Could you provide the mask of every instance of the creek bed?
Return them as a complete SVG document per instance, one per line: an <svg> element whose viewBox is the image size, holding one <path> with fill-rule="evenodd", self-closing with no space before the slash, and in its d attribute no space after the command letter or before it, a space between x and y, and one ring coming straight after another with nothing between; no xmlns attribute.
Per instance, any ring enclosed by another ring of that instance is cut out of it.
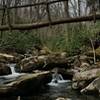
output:
<svg viewBox="0 0 100 100"><path fill-rule="evenodd" d="M71 83L67 82L63 82L65 83L59 83L58 85L52 86L48 86L48 85L44 88L39 91L40 92L30 96L14 97L15 96L9 97L0 97L0 100L55 100L60 97L63 98L67 98L64 100L100 100L100 96L96 96L95 94L95 96L91 95L83 95L76 91L72 90L71 85Z"/></svg>

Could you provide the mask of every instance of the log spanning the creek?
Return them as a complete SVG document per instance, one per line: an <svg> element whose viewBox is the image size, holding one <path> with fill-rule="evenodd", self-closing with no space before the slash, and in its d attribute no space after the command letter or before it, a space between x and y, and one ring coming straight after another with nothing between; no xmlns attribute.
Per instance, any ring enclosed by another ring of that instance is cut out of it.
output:
<svg viewBox="0 0 100 100"><path fill-rule="evenodd" d="M89 21L93 21L94 19L94 15L89 15L91 16L87 16L72 18L68 18L60 20L57 20L49 22L44 22L29 24L14 24L9 27L9 25L4 25L0 26L0 31L5 31L10 29L13 30L30 30L40 28L47 27L51 25L52 26L60 24L70 23L79 22ZM95 17L96 20L100 20L100 14L96 14Z"/></svg>
<svg viewBox="0 0 100 100"><path fill-rule="evenodd" d="M39 89L40 91L41 86L42 87L51 81L52 77L49 71L45 71L43 72L36 73L30 74L23 74L19 76L14 77L16 76L10 78L9 80L2 84L0 84L0 96L3 96L8 95L6 96L19 95L17 96L22 95L29 95L33 93L36 93ZM7 80L6 77L5 80Z"/></svg>

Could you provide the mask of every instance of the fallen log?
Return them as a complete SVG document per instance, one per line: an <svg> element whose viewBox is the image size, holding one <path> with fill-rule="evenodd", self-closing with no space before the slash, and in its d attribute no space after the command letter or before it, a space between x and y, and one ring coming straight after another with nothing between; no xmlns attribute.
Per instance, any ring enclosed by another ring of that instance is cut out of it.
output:
<svg viewBox="0 0 100 100"><path fill-rule="evenodd" d="M91 16L86 16L73 18L69 18L60 20L57 20L49 22L44 22L29 24L17 24L11 25L10 29L11 27L11 30L30 30L40 28L47 27L51 25L54 26L55 25L67 23L73 23L77 22L90 21L94 20L94 15L89 15ZM4 31L9 30L9 26L7 25L3 25L1 26L0 27L0 31ZM95 17L96 20L100 20L100 14L96 14Z"/></svg>
<svg viewBox="0 0 100 100"><path fill-rule="evenodd" d="M50 72L46 71L47 72L43 72L32 74L25 74L20 76L16 78L14 79L16 80L10 81L10 80L7 82L3 84L0 84L0 94L1 96L5 95L9 96L16 95L25 95L23 94L27 95L31 95L29 94L34 93L37 91L42 87L40 86L43 86L50 82L52 77L51 76Z"/></svg>

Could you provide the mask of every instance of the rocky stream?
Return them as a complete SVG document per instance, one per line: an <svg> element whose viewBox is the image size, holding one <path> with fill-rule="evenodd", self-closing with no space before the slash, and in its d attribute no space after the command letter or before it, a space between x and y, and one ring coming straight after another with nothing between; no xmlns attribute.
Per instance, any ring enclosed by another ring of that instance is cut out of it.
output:
<svg viewBox="0 0 100 100"><path fill-rule="evenodd" d="M0 100L100 100L100 95L99 97L100 91L100 49L99 47L96 51L96 62L94 65L93 58L93 52L91 51L83 55L78 55L70 57L67 57L65 52L59 53L45 54L37 55L39 56L34 55L8 54L4 53L0 53Z"/></svg>

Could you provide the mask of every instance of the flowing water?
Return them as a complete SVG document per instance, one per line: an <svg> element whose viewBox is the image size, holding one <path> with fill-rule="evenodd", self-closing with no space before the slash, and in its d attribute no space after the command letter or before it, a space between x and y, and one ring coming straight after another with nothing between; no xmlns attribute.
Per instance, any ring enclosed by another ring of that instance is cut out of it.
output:
<svg viewBox="0 0 100 100"><path fill-rule="evenodd" d="M42 89L37 93L33 94L34 95L24 96L20 96L14 97L16 96L8 97L0 97L0 100L100 100L100 97L99 96L87 95L83 95L76 91L72 90L71 85L71 81L67 80L64 80L62 76L61 75L56 73L57 74L53 74L52 77L52 81L48 84ZM16 75L19 73L16 73L13 67L13 65L12 67L11 65L12 75L13 75L17 74ZM58 99L58 98L62 98L63 99Z"/></svg>
<svg viewBox="0 0 100 100"><path fill-rule="evenodd" d="M11 74L7 75L0 76L0 84L3 84L7 82L15 80L15 79L23 74L24 73L17 73L15 70L15 68L16 64L6 64L10 67L11 71Z"/></svg>
<svg viewBox="0 0 100 100"><path fill-rule="evenodd" d="M13 74L9 75L15 77L21 75L21 73L17 73L15 70L15 68L16 64L8 64L9 68L10 66L11 72Z"/></svg>
<svg viewBox="0 0 100 100"><path fill-rule="evenodd" d="M60 97L61 98L66 98L64 99L59 99L62 100L100 100L100 97L98 96L87 95L83 95L71 89L71 83L69 82L63 82L65 83L60 83L56 86L51 85L44 87L46 88L42 90L38 93L34 95L29 96L25 96L21 97L20 96L16 97L1 97L0 100L58 100L56 99Z"/></svg>
<svg viewBox="0 0 100 100"><path fill-rule="evenodd" d="M61 83L70 82L70 80L64 80L61 74L55 73L57 74L53 73L55 74L52 74L52 79L50 83L47 84L50 86L57 86Z"/></svg>

